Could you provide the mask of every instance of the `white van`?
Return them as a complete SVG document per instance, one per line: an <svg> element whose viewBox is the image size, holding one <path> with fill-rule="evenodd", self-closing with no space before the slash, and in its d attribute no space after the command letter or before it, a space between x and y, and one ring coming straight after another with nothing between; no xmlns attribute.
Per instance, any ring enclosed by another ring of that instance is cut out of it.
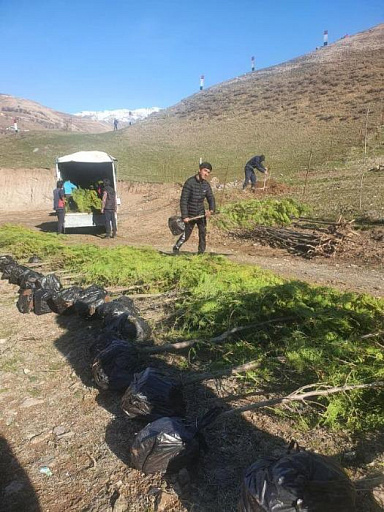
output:
<svg viewBox="0 0 384 512"><path fill-rule="evenodd" d="M98 151L82 151L56 158L56 168L57 180L69 181L78 187L86 189L103 179L108 178L116 193L117 200L117 204L120 205L120 200L117 196L116 169L116 164L117 160L112 156L104 152ZM65 228L93 227L105 225L104 215L99 213L79 213L67 212L65 216Z"/></svg>

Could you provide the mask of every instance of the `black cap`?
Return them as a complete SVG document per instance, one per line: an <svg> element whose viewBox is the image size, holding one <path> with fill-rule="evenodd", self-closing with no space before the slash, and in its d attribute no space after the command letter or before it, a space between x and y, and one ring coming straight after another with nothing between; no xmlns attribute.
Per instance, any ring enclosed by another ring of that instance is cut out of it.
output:
<svg viewBox="0 0 384 512"><path fill-rule="evenodd" d="M199 166L200 171L202 169L209 169L207 170L212 171L212 165L208 162L202 162Z"/></svg>

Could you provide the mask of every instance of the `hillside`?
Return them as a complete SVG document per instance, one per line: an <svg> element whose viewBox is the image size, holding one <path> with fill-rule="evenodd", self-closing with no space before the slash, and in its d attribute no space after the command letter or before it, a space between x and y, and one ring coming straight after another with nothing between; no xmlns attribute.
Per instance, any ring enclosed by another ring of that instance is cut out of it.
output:
<svg viewBox="0 0 384 512"><path fill-rule="evenodd" d="M85 119L69 114L56 111L33 101L4 94L0 94L0 131L5 131L13 127L14 119L17 118L18 128L21 132L33 130L58 130L72 132L97 133L109 131L113 128L110 123L101 122L89 119Z"/></svg>
<svg viewBox="0 0 384 512"><path fill-rule="evenodd" d="M169 166L189 166L201 156L205 159L212 160L222 174L241 175L245 161L254 154L263 152L275 173L283 173L286 178L307 165L309 152L313 151L312 163L315 167L333 160L340 160L346 157L354 147L362 147L368 108L368 133L375 145L375 136L382 120L382 99L384 24L372 29L321 48L307 55L277 66L241 76L198 93L163 111L149 119L135 130L125 134L129 139L132 150L129 157L136 163L134 150L141 149L140 161L145 158L150 161L160 156ZM144 149L144 141L150 142L150 151Z"/></svg>
<svg viewBox="0 0 384 512"><path fill-rule="evenodd" d="M16 138L9 133L3 136L0 151L0 157L4 167L52 167L56 156L80 150L95 149L107 151L119 160L119 177L132 181L156 181L175 182L184 180L195 169L200 157L213 163L215 175L222 181L242 180L244 164L253 154L264 153L273 179L289 185L291 194L301 194L309 162L310 164L308 201L327 211L346 213L359 208L359 191L361 174L382 163L382 101L381 90L383 75L384 23L371 29L349 37L282 64L243 75L200 92L134 125L118 131L101 134L70 133L66 132L22 133ZM373 211L382 215L381 197L384 186L381 172L368 174L369 178L364 180L363 210L368 214Z"/></svg>

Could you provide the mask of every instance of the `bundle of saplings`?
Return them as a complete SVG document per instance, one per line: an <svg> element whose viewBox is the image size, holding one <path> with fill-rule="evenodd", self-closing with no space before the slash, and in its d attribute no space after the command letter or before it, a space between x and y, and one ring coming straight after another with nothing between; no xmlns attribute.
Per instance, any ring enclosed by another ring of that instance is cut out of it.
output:
<svg viewBox="0 0 384 512"><path fill-rule="evenodd" d="M267 456L260 459L248 468L243 481L240 502L238 508L239 512L276 512L280 511L295 512L299 510L305 512L355 512L355 491L352 483L342 469L330 459L304 450L278 457Z"/></svg>
<svg viewBox="0 0 384 512"><path fill-rule="evenodd" d="M67 202L67 209L70 209L72 211L86 213L100 213L102 201L98 195L96 190L92 189L84 189L79 187L79 188L72 190L72 200Z"/></svg>
<svg viewBox="0 0 384 512"><path fill-rule="evenodd" d="M159 418L166 416L170 417L175 416L183 417L186 411L186 407L180 382L165 375L157 369L149 367L143 371L135 374L132 382L126 391L122 399L122 408L129 418L139 417L148 421L152 421Z"/></svg>
<svg viewBox="0 0 384 512"><path fill-rule="evenodd" d="M175 473L182 469L191 467L197 460L202 449L206 450L207 446L201 431L214 421L220 412L220 409L216 408L210 411L198 421L189 422L183 418L177 417L163 417L145 426L136 436L133 442L131 450L131 462L133 467L145 473L154 473L158 472L167 473Z"/></svg>
<svg viewBox="0 0 384 512"><path fill-rule="evenodd" d="M96 355L92 365L92 374L97 385L102 389L117 390L125 391L131 383L133 379L134 373L138 371L139 361L137 350L133 344L123 340L117 339L109 343L107 347Z"/></svg>

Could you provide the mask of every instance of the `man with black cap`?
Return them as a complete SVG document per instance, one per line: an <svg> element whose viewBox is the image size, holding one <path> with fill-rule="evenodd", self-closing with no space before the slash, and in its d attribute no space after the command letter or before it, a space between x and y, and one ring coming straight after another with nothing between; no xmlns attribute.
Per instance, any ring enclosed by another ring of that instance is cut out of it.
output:
<svg viewBox="0 0 384 512"><path fill-rule="evenodd" d="M245 180L243 186L243 191L245 190L250 180L251 182L251 190L254 191L256 190L256 177L254 169L258 169L262 173L268 174L268 168L264 167L263 162L265 158L264 154L259 156L255 156L250 159L246 164L244 169L245 173Z"/></svg>
<svg viewBox="0 0 384 512"><path fill-rule="evenodd" d="M183 187L180 202L181 216L185 224L185 230L179 238L173 248L173 253L178 254L181 246L189 239L196 223L198 228L199 236L198 253L201 254L205 252L206 246L206 229L207 219L215 212L215 201L210 184L206 180L212 170L212 165L208 162L204 162L199 165L199 170L197 174L188 178ZM204 200L207 200L209 209L205 211ZM191 220L191 219L200 215L202 218Z"/></svg>

